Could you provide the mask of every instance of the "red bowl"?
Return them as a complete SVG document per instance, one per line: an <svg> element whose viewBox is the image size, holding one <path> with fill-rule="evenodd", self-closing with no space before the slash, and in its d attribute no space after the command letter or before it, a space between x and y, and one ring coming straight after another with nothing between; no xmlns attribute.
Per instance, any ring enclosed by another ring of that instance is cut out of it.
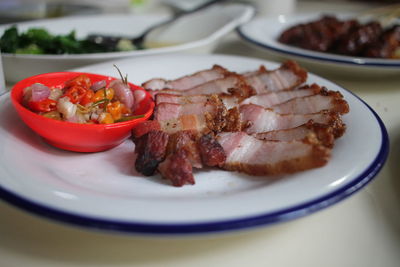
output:
<svg viewBox="0 0 400 267"><path fill-rule="evenodd" d="M41 116L29 110L22 105L23 89L35 83L41 83L50 87L57 87L62 88L65 82L79 75L84 74L88 76L93 83L97 81L104 80L108 83L116 78L107 76L88 73L72 72L54 72L33 76L25 79L17 83L12 89L11 94L11 98L13 105L21 118L30 128L44 139L48 143L61 149L79 152L97 152L107 150L119 145L125 140L130 137L132 129L141 122L147 120L152 114L154 107L154 103L150 94L146 92L146 98L140 102L140 106L136 110L134 115L144 115L144 117L132 120L110 124L82 124L56 120ZM143 90L145 89L130 83L131 90Z"/></svg>

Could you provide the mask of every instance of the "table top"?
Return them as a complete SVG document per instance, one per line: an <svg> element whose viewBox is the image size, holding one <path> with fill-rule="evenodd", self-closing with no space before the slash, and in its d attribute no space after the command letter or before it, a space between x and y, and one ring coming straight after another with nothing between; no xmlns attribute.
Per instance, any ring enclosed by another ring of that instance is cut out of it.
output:
<svg viewBox="0 0 400 267"><path fill-rule="evenodd" d="M400 97L400 77L351 78L331 77L327 78L354 92L374 109L385 123L390 137L391 149L386 165L374 180L356 194L328 208L299 219L266 227L229 234L191 238L159 238L142 236L113 234L91 231L51 221L22 211L4 202L0 202L0 266L164 266L299 266L400 266L400 164L400 121L398 117ZM217 48L215 53L242 55L266 59L271 59L266 53L253 50L239 40L234 33L225 38ZM299 2L297 11L312 11L324 8L328 10L347 10L365 7L359 4L339 2L335 5L326 3L305 3Z"/></svg>

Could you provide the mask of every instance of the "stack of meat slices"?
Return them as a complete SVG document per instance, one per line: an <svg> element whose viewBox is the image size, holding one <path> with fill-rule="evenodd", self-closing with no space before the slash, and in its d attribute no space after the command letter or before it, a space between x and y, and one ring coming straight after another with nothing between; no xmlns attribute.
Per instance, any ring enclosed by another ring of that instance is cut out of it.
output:
<svg viewBox="0 0 400 267"><path fill-rule="evenodd" d="M288 61L275 70L268 70L263 66L252 72L238 74L216 65L211 68L175 80L153 79L144 83L143 87L153 95L156 105L152 119L141 124L133 130L133 139L136 145L137 158L135 164L137 171L147 176L152 175L157 172L175 186L195 183L193 169L200 169L206 167L217 167L225 170L236 171L252 175L271 175L291 173L324 166L328 162L335 139L343 135L345 131L345 125L342 121L341 115L349 112L349 106L340 93L331 91L316 84L305 85L308 73L293 61Z"/></svg>

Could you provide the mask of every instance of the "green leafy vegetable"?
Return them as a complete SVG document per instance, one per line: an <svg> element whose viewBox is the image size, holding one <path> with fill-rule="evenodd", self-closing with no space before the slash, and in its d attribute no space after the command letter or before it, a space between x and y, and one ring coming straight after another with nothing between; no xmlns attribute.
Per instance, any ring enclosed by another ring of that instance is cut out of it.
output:
<svg viewBox="0 0 400 267"><path fill-rule="evenodd" d="M80 40L76 39L76 34L74 30L67 34L63 35L55 35L51 34L46 30L42 28L31 28L20 34L16 26L12 26L4 31L4 32L0 39L0 49L6 53L29 54L71 54L94 53L111 52L131 50L135 49L134 45L129 45L125 39L123 43L98 43L92 38L88 38Z"/></svg>
<svg viewBox="0 0 400 267"><path fill-rule="evenodd" d="M99 100L95 102L91 105L92 108L101 104L107 104L111 101L109 99L105 98L100 100Z"/></svg>
<svg viewBox="0 0 400 267"><path fill-rule="evenodd" d="M43 50L35 44L30 44L24 48L20 48L16 49L15 53L20 54L43 54Z"/></svg>
<svg viewBox="0 0 400 267"><path fill-rule="evenodd" d="M0 40L0 47L2 51L3 52L10 53L14 53L17 49L19 46L19 37L17 28L14 26L6 30Z"/></svg>
<svg viewBox="0 0 400 267"><path fill-rule="evenodd" d="M115 121L116 122L122 122L131 120L135 119L142 118L145 116L143 115L137 115L135 116L129 116L123 117Z"/></svg>

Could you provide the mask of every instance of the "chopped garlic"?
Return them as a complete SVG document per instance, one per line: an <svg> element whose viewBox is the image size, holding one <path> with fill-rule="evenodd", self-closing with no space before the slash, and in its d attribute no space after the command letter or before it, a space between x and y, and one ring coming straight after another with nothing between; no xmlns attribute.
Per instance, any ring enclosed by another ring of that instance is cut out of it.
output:
<svg viewBox="0 0 400 267"><path fill-rule="evenodd" d="M74 116L75 116L77 110L77 106L71 102L70 101L68 97L63 97L59 99L57 105L57 110L61 113L62 113L64 118L68 120Z"/></svg>
<svg viewBox="0 0 400 267"><path fill-rule="evenodd" d="M50 96L48 98L56 101L63 95L63 91L62 90L58 88L53 88L55 89L50 90Z"/></svg>

